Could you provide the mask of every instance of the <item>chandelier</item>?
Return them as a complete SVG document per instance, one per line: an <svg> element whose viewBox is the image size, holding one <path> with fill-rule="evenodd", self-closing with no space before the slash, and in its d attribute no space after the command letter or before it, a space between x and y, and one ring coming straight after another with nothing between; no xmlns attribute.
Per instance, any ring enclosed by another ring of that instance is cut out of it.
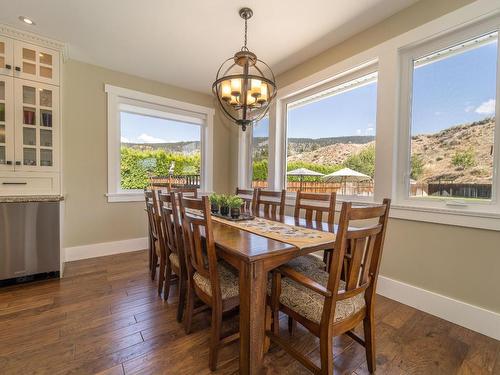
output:
<svg viewBox="0 0 500 375"><path fill-rule="evenodd" d="M244 19L245 24L244 35L244 44L240 51L236 52L233 57L226 60L220 67L217 73L216 79L212 86L212 90L222 111L226 117L240 126L244 132L246 127L262 119L268 112L270 105L276 94L276 87L274 75L270 67L247 48L247 20L252 17L253 11L249 8L242 8L239 12L240 17Z"/></svg>

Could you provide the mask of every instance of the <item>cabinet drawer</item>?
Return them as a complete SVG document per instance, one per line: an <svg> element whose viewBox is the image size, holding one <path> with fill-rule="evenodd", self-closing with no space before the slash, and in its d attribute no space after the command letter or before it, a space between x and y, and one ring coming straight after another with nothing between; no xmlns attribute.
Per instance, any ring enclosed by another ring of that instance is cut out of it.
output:
<svg viewBox="0 0 500 375"><path fill-rule="evenodd" d="M20 177L16 176L11 177L0 177L0 194L11 195L43 194L53 194L58 192L57 183L57 179L53 176Z"/></svg>

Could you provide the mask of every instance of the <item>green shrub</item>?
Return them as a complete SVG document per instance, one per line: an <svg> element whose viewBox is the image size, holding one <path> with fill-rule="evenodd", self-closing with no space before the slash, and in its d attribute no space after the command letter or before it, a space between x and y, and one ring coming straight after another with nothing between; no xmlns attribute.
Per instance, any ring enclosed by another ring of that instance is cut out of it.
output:
<svg viewBox="0 0 500 375"><path fill-rule="evenodd" d="M127 147L121 147L121 185L122 189L142 189L148 186L148 173L155 176L168 176L169 169L172 163L175 162L174 175L196 175L200 173L200 154L186 155L179 153L168 153L164 150L155 150L143 151ZM156 164L149 161L145 162L146 159L156 159Z"/></svg>
<svg viewBox="0 0 500 375"><path fill-rule="evenodd" d="M467 149L469 150L462 151L458 151L454 154L452 158L452 162L453 166L463 169L465 169L473 166L476 164L475 159L475 154L473 150L471 149Z"/></svg>
<svg viewBox="0 0 500 375"><path fill-rule="evenodd" d="M375 170L375 145L370 145L359 152L348 157L343 164L345 168L346 167L351 169L368 175L373 178Z"/></svg>

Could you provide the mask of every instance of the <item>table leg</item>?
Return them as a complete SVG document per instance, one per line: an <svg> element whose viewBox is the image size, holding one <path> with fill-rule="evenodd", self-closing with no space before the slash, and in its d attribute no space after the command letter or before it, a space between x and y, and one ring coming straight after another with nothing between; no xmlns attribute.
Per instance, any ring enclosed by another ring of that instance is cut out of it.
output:
<svg viewBox="0 0 500 375"><path fill-rule="evenodd" d="M265 318L266 314L265 307L266 302L267 272L265 272L262 260L251 263L242 262L239 275L240 299L240 357L239 362L241 375L259 375L263 373L263 356L265 332Z"/></svg>

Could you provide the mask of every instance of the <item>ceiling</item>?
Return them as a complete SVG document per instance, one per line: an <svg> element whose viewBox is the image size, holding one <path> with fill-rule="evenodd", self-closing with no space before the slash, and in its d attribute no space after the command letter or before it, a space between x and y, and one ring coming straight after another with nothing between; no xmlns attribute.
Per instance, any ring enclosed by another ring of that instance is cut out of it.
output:
<svg viewBox="0 0 500 375"><path fill-rule="evenodd" d="M243 21L238 14L238 9L245 5L254 9L254 16L249 22L248 47L269 64L277 75L416 2L416 0L248 0L91 0L78 1L58 0L0 0L0 22L12 26L68 43L70 58L106 67L111 69L202 92L209 92L219 65L240 48L243 42ZM37 24L29 27L17 19L21 15L32 18Z"/></svg>

